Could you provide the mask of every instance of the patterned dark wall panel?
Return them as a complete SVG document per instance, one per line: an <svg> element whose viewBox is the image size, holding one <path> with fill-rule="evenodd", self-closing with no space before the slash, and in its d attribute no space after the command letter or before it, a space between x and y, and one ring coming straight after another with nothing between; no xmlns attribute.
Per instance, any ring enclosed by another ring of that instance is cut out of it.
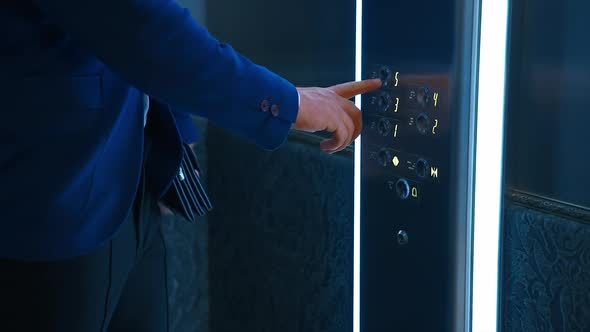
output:
<svg viewBox="0 0 590 332"><path fill-rule="evenodd" d="M502 326L504 331L590 331L590 212L590 196L588 190L590 183L587 125L590 120L588 92L590 88L590 44L579 41L587 39L590 22L587 14L590 9L590 2L573 0L518 0L511 2L510 63L507 93L506 125L505 186L521 191L509 193L508 201L519 205L510 204L505 208L503 236Z"/></svg>
<svg viewBox="0 0 590 332"><path fill-rule="evenodd" d="M351 331L352 326L353 160L349 157L323 154L317 147L304 144L290 143L275 152L263 151L218 129L210 127L208 136L209 182L216 209L209 220L210 329L215 332L236 331L268 332L313 331Z"/></svg>
<svg viewBox="0 0 590 332"><path fill-rule="evenodd" d="M501 324L504 332L515 332L560 331L575 332L590 331L590 224L548 214L513 204L508 204L505 209L503 229L503 256Z"/></svg>

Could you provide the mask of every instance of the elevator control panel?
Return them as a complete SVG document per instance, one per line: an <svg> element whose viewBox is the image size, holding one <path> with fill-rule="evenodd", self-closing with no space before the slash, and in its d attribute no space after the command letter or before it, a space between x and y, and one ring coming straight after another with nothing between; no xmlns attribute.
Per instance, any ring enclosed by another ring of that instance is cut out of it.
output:
<svg viewBox="0 0 590 332"><path fill-rule="evenodd" d="M445 75L439 74L425 74L404 72L394 65L373 65L368 76L372 78L379 78L383 81L381 89L364 97L363 114L364 118L363 145L363 154L366 158L363 166L366 174L378 180L389 192L391 199L405 201L409 204L420 205L421 198L425 195L433 196L436 192L428 189L441 183L441 178L445 176L445 149L449 126L449 104L447 86Z"/></svg>
<svg viewBox="0 0 590 332"><path fill-rule="evenodd" d="M365 78L380 78L383 83L379 90L362 96L363 128L361 143L361 331L449 331L450 308L452 275L448 272L452 256L449 240L449 225L450 127L451 106L448 74L443 71L425 71L392 63L374 63L364 68Z"/></svg>
<svg viewBox="0 0 590 332"><path fill-rule="evenodd" d="M449 332L463 331L468 317L466 282L469 262L467 237L468 227L470 128L473 82L473 42L475 34L475 2L463 0L428 0L416 1L360 0L362 4L360 65L362 79L379 78L382 82L381 88L361 97L363 124L360 142L360 202L359 314L360 332L401 331L405 332L424 331Z"/></svg>

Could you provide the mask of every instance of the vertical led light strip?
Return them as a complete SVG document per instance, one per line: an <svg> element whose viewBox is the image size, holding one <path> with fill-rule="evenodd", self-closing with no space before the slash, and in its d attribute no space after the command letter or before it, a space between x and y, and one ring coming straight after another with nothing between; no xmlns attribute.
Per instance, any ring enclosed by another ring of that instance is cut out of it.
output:
<svg viewBox="0 0 590 332"><path fill-rule="evenodd" d="M473 246L472 332L497 332L498 283L499 279L499 249L501 210L503 179L503 170L504 114L509 0L481 0L481 22L478 79L478 93L476 131L475 174Z"/></svg>
<svg viewBox="0 0 590 332"><path fill-rule="evenodd" d="M354 208L353 263L353 332L360 332L360 242L361 222L360 218L361 166L361 135L355 140L354 173ZM362 0L356 0L356 15L355 50L355 80L362 80ZM360 110L361 104L361 95L355 97L355 104Z"/></svg>

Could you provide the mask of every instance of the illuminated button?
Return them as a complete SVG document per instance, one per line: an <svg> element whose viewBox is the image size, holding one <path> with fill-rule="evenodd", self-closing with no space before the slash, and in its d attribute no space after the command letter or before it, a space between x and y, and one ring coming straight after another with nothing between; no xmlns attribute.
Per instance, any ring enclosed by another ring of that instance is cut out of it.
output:
<svg viewBox="0 0 590 332"><path fill-rule="evenodd" d="M436 167L430 167L430 176L433 178L438 178L438 168Z"/></svg>
<svg viewBox="0 0 590 332"><path fill-rule="evenodd" d="M418 130L420 134L425 135L429 132L430 128L430 121L427 115L423 113L422 113L417 116L416 121L416 127Z"/></svg>
<svg viewBox="0 0 590 332"><path fill-rule="evenodd" d="M396 183L396 192L398 196L399 197L404 200L408 198L410 195L410 190L411 192L410 186L407 180L403 179L399 179Z"/></svg>
<svg viewBox="0 0 590 332"><path fill-rule="evenodd" d="M393 165L396 167L398 166L400 162L398 157L396 156L394 156L392 160Z"/></svg>
<svg viewBox="0 0 590 332"><path fill-rule="evenodd" d="M423 178L426 177L428 170L428 168L429 166L427 161L423 159L419 159L416 163L416 168L415 166L416 173L418 176Z"/></svg>
<svg viewBox="0 0 590 332"><path fill-rule="evenodd" d="M380 119L378 123L377 129L380 135L384 136L388 136L391 132L392 128L392 124L391 124L390 120L386 119Z"/></svg>
<svg viewBox="0 0 590 332"><path fill-rule="evenodd" d="M390 152L387 150L383 149L379 152L378 156L378 160L380 165L384 167L387 167L392 159Z"/></svg>

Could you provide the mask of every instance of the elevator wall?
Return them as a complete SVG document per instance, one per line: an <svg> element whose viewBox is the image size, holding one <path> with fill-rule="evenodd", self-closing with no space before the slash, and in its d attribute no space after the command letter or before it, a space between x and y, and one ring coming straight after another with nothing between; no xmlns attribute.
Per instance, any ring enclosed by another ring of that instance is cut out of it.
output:
<svg viewBox="0 0 590 332"><path fill-rule="evenodd" d="M210 331L339 331L352 331L353 156L352 149L336 155L328 155L318 150L320 137L294 132L284 146L273 152L264 151L210 124L207 139L209 189L216 208L209 218L209 273ZM207 25L213 35L226 42L254 61L267 67L300 86L325 86L354 79L354 28L355 2L351 0L297 1L241 0L216 0L207 3Z"/></svg>
<svg viewBox="0 0 590 332"><path fill-rule="evenodd" d="M590 110L590 45L586 42L590 24L586 14L590 9L590 3L582 1L520 0L513 2L511 25L509 67L505 172L505 185L506 191L503 223L501 299L501 325L503 331L586 331L590 329L590 298L587 293L590 288L590 155L588 151Z"/></svg>

